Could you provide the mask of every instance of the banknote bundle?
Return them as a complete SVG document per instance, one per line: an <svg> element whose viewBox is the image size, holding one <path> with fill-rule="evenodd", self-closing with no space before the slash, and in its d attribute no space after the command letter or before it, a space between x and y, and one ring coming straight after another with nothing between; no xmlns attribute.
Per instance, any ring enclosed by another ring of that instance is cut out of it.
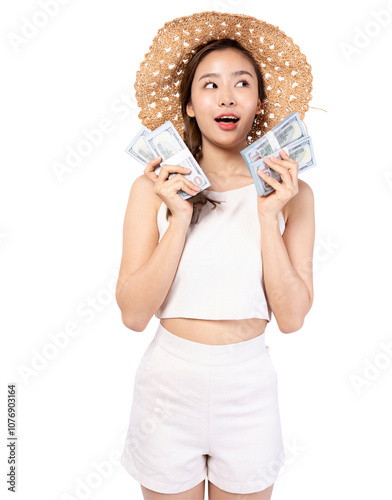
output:
<svg viewBox="0 0 392 500"><path fill-rule="evenodd" d="M275 190L259 176L258 170L260 170L276 180L281 181L281 176L264 162L262 158L274 156L281 160L279 152L282 149L295 161L299 162L298 175L316 165L312 142L310 137L306 133L305 128L297 112L293 112L263 136L242 151L241 154L251 174L255 184L257 194L264 196Z"/></svg>
<svg viewBox="0 0 392 500"><path fill-rule="evenodd" d="M171 122L167 121L162 126L151 132L146 126L141 129L125 149L126 152L145 166L156 157L160 156L162 160L160 165L155 170L157 176L162 168L161 164L176 165L191 169L190 174L182 174L188 179L196 185L200 187L200 192L211 185L208 179L180 136ZM179 189L178 194L185 200L191 197L191 195ZM168 178L178 174L176 173L170 173Z"/></svg>

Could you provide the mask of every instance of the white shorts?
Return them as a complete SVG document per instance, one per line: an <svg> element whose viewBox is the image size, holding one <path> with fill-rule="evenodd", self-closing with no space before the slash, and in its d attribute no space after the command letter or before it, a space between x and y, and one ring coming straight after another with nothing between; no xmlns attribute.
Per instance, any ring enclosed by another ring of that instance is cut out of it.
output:
<svg viewBox="0 0 392 500"><path fill-rule="evenodd" d="M159 324L155 336L147 348L139 364L135 376L130 420L121 462L130 475L146 488L162 493L170 494L183 492L194 487L206 478L221 489L233 493L245 494L263 490L275 482L285 458L278 405L277 375L271 361L265 341L265 333L250 340L226 345L207 345L183 339L171 333Z"/></svg>

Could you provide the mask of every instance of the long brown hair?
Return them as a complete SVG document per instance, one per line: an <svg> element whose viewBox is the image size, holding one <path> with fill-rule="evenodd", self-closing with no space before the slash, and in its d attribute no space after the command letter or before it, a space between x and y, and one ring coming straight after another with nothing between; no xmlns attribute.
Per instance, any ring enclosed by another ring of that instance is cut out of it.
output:
<svg viewBox="0 0 392 500"><path fill-rule="evenodd" d="M191 87L197 67L204 57L211 52L217 50L224 50L230 48L236 49L243 53L249 59L253 66L257 77L258 85L258 91L260 102L265 96L263 80L260 68L249 51L242 46L238 41L231 39L220 39L213 40L196 48L195 53L190 60L187 65L182 78L179 91L181 104L181 110L185 128L184 133L184 141L187 146L196 160L202 148L202 138L200 130L194 117L189 117L186 112L186 108L191 99ZM213 206L212 210L221 202L210 198L206 195L206 191L202 191L193 197L193 211L191 224L197 223L203 206L209 201ZM166 220L172 214L167 207Z"/></svg>

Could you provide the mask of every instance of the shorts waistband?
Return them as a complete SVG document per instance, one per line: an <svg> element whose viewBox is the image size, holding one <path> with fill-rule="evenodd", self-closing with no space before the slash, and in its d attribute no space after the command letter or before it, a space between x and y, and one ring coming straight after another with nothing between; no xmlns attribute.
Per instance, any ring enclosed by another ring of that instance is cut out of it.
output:
<svg viewBox="0 0 392 500"><path fill-rule="evenodd" d="M243 362L253 358L267 351L268 347L265 343L265 333L248 340L232 344L216 345L205 344L188 340L173 334L166 329L159 323L155 336L153 340L163 349L172 354L187 361L205 365L229 365Z"/></svg>

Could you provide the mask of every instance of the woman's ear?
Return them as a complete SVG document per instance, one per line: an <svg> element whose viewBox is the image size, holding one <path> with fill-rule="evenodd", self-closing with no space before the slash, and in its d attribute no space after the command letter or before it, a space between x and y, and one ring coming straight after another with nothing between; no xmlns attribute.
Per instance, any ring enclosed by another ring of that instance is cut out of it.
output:
<svg viewBox="0 0 392 500"><path fill-rule="evenodd" d="M193 108L191 101L189 101L186 106L186 112L189 117L195 117L194 109Z"/></svg>
<svg viewBox="0 0 392 500"><path fill-rule="evenodd" d="M256 108L256 112L255 114L257 115L261 113L262 109L261 105L261 101L262 100L258 99L257 107Z"/></svg>

